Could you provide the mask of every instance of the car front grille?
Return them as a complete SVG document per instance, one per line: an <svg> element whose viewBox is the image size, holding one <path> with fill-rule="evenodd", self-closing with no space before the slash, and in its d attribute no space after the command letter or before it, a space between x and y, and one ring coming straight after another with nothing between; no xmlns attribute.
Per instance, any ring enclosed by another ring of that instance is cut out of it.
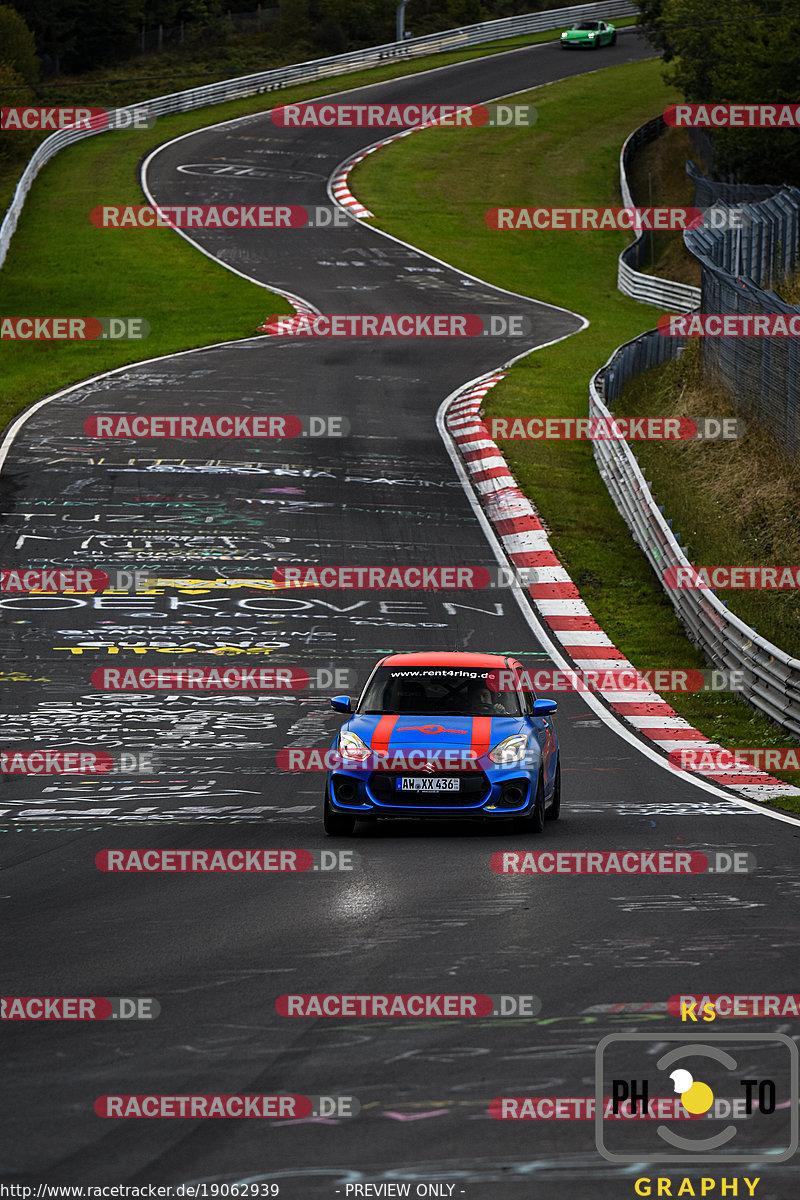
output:
<svg viewBox="0 0 800 1200"><path fill-rule="evenodd" d="M376 802L384 806L407 809L458 808L478 807L488 799L491 789L488 778L483 771L457 772L436 772L437 777L458 778L462 784L458 792L425 792L401 791L397 789L396 780L404 773L375 771L370 775L367 785ZM408 772L403 774L423 774Z"/></svg>

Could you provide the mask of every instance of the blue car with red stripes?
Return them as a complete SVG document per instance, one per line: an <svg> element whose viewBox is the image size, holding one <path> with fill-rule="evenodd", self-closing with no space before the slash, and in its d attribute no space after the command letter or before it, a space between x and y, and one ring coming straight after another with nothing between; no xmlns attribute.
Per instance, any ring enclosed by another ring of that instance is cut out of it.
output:
<svg viewBox="0 0 800 1200"><path fill-rule="evenodd" d="M519 662L506 655L454 652L392 654L378 661L354 707L347 695L331 698L332 709L349 717L332 743L324 796L324 827L327 835L352 835L357 821L390 818L478 819L484 821L519 818L531 832L541 832L546 818L557 819L561 809L561 774L559 748L552 718L557 702L536 697Z"/></svg>

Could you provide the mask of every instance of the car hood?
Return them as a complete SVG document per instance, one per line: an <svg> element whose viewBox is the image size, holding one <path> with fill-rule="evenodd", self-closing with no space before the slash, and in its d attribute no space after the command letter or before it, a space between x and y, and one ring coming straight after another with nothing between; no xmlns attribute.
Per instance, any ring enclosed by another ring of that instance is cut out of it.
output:
<svg viewBox="0 0 800 1200"><path fill-rule="evenodd" d="M524 721L518 717L473 717L465 716L445 717L415 716L367 716L355 715L343 726L357 735L376 753L418 749L446 748L472 750L479 756L485 753L509 736L524 731Z"/></svg>

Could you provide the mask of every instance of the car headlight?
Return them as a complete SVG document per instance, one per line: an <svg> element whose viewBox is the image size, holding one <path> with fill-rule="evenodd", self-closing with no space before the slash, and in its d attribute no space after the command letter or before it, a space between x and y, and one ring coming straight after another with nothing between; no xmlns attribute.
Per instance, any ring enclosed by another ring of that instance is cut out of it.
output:
<svg viewBox="0 0 800 1200"><path fill-rule="evenodd" d="M497 765L507 765L521 761L526 755L528 740L527 735L512 735L497 745L488 755L489 759Z"/></svg>
<svg viewBox="0 0 800 1200"><path fill-rule="evenodd" d="M351 731L343 730L340 735L339 740L339 753L343 759L348 759L358 761L364 761L373 753L360 737Z"/></svg>
<svg viewBox="0 0 800 1200"><path fill-rule="evenodd" d="M595 32L590 31L588 32L588 36L591 40L592 39L596 36Z"/></svg>

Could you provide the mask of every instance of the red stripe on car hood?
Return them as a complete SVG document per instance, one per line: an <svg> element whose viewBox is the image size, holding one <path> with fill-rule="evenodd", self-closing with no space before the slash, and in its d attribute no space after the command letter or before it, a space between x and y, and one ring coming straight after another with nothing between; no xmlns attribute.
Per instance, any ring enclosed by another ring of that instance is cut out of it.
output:
<svg viewBox="0 0 800 1200"><path fill-rule="evenodd" d="M479 756L488 752L491 748L491 729L492 717L474 717L472 724L472 736L471 749Z"/></svg>
<svg viewBox="0 0 800 1200"><path fill-rule="evenodd" d="M382 716L376 725L370 741L370 745L373 750L377 752L387 752L392 733L399 718L396 714L387 716Z"/></svg>

